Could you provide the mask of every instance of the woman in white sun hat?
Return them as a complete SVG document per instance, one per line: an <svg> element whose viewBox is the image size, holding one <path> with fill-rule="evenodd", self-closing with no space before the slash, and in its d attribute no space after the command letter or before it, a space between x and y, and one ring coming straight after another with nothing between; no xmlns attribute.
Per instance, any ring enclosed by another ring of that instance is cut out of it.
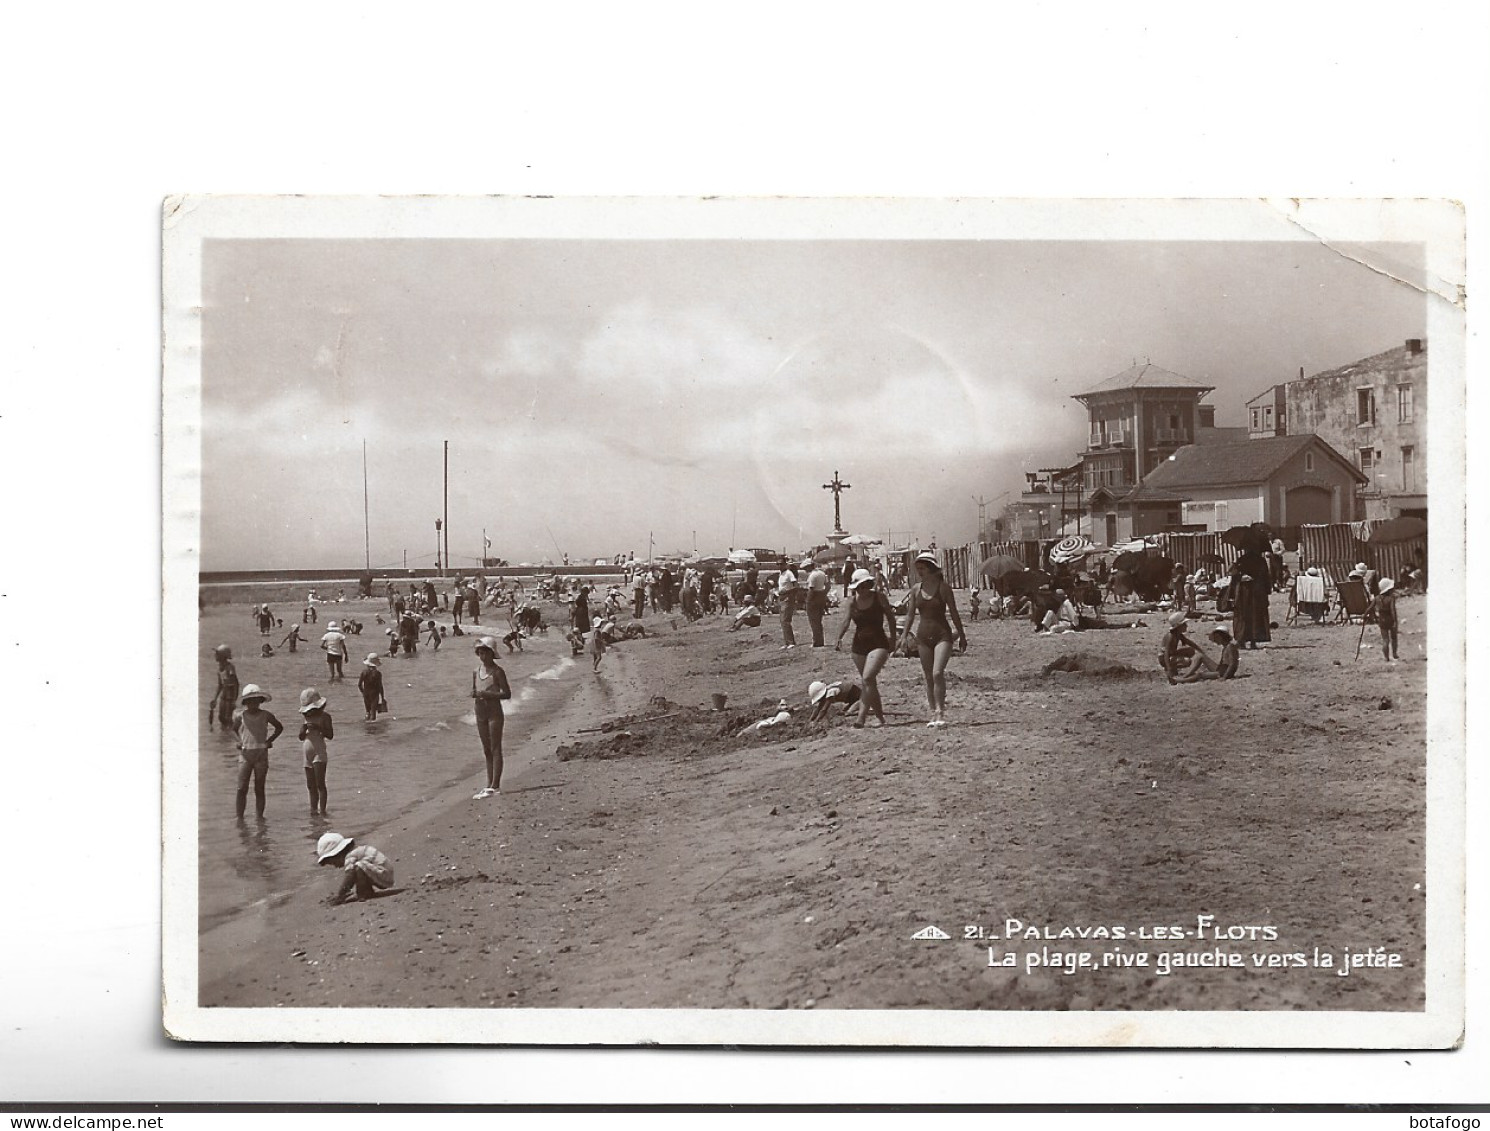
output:
<svg viewBox="0 0 1490 1131"><path fill-rule="evenodd" d="M472 799L483 799L499 794L503 764L502 741L504 722L503 701L511 698L512 693L505 671L496 663L497 643L493 637L483 635L473 648L480 662L480 671L473 672L471 694L475 702L476 727L482 744L487 773L487 785L474 795Z"/></svg>
<svg viewBox="0 0 1490 1131"><path fill-rule="evenodd" d="M919 579L909 595L905 635L915 633L932 717L927 726L938 728L945 726L946 670L956 640L959 652L966 652L967 642L952 588L945 580L935 553L923 552L914 559L914 567Z"/></svg>
<svg viewBox="0 0 1490 1131"><path fill-rule="evenodd" d="M856 729L864 727L872 711L881 726L886 724L876 677L886 664L895 646L897 633L895 614L886 597L876 589L874 575L865 569L858 569L850 577L851 595L835 644L835 650L841 649L842 639L852 624L854 631L851 650L854 663L861 675L863 688L857 720L852 724Z"/></svg>

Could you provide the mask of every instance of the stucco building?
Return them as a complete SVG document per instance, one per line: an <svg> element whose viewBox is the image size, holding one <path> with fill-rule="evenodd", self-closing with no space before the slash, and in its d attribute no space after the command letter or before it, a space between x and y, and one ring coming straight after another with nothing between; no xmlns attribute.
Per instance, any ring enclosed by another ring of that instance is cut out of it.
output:
<svg viewBox="0 0 1490 1131"><path fill-rule="evenodd" d="M1427 518L1427 439L1426 416L1427 351L1424 339L1409 339L1401 347L1331 370L1286 383L1285 392L1288 431L1316 434L1349 458L1366 479L1356 493L1357 504L1351 518L1380 519L1405 515Z"/></svg>

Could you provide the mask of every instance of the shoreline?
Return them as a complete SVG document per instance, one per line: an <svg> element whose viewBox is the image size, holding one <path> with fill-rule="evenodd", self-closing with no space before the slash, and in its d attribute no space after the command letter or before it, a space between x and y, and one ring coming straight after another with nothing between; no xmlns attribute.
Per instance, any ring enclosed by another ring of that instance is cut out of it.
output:
<svg viewBox="0 0 1490 1131"><path fill-rule="evenodd" d="M281 933L289 922L336 912L323 902L337 881L331 871L316 868L313 852L307 857L307 876L291 890L260 899L200 932L197 949L200 1005L267 1004L234 1000L260 977L249 969L265 964L265 956L246 953L252 943ZM394 862L395 890L379 899L389 899L409 889L410 871L424 845L473 817L471 790L484 779L479 742L473 728L464 736L472 752L470 774L421 800L358 839L381 848ZM504 790L501 802L528 789L546 787L528 781L543 769L543 750L551 749L557 733L568 733L567 720L586 721L592 716L594 698L631 702L637 695L637 679L628 660L613 653L607 656L604 674L615 686L603 691L585 684L595 678L576 663L571 677L580 685L513 747L504 749ZM243 955L235 959L206 961L207 953Z"/></svg>

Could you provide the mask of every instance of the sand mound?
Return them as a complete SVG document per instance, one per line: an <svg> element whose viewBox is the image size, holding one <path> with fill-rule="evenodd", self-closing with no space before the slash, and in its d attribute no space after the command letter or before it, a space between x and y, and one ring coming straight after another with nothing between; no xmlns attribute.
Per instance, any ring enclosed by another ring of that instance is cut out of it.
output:
<svg viewBox="0 0 1490 1131"><path fill-rule="evenodd" d="M1061 672L1111 679L1129 678L1140 674L1128 664L1103 658L1086 652L1076 652L1063 655L1043 665L1040 673L1048 677L1054 673Z"/></svg>
<svg viewBox="0 0 1490 1131"><path fill-rule="evenodd" d="M789 721L764 733L755 731L754 725L775 712L775 702L764 699L754 706L726 712L681 705L661 697L653 697L646 714L625 716L604 722L596 730L595 736L557 747L558 760L604 760L653 755L698 757L733 749L746 742L752 744L788 737L804 717L800 712Z"/></svg>

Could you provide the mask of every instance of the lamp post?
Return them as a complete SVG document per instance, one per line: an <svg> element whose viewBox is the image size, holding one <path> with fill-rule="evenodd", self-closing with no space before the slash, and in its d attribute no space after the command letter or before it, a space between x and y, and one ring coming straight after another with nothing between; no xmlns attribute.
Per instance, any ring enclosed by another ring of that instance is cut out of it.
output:
<svg viewBox="0 0 1490 1131"><path fill-rule="evenodd" d="M444 576L441 559L441 540L442 520L437 517L434 521L436 533L436 548L435 565L437 574L442 577Z"/></svg>

